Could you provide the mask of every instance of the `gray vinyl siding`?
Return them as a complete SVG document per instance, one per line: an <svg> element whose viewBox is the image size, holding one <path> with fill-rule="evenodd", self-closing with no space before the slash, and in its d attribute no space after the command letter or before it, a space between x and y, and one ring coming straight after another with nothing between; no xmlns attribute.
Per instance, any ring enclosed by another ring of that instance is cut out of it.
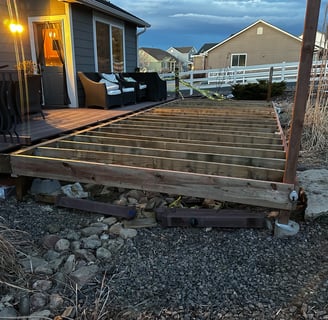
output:
<svg viewBox="0 0 328 320"><path fill-rule="evenodd" d="M15 51L14 40L15 35L10 32L8 25L4 25L3 22L6 19L10 20L9 14L6 1L2 0L0 2L0 15L2 19L2 22L0 30L0 46L1 50L0 57L0 65L8 65L8 69L15 69L17 64ZM21 49L23 48L25 60L31 60L31 53L28 34L27 25L27 16L29 13L27 7L25 3L21 1L17 3L18 9L20 16L20 24L24 25L25 29L20 38L21 42L17 36L18 53L21 55Z"/></svg>
<svg viewBox="0 0 328 320"><path fill-rule="evenodd" d="M77 71L91 72L95 70L94 44L93 37L93 19L92 10L82 7L78 5L72 5L72 17L73 41L75 60L76 75L77 81L78 96L79 106L82 107L84 106L84 95L82 86L77 76Z"/></svg>
<svg viewBox="0 0 328 320"><path fill-rule="evenodd" d="M137 48L136 28L134 25L126 24L125 25L125 50L126 72L134 72L136 67L137 67L137 53L138 55Z"/></svg>
<svg viewBox="0 0 328 320"><path fill-rule="evenodd" d="M73 43L74 47L76 71L95 71L94 43L93 38L93 21L92 10L73 5L72 8L72 26L74 31L73 34L74 39Z"/></svg>

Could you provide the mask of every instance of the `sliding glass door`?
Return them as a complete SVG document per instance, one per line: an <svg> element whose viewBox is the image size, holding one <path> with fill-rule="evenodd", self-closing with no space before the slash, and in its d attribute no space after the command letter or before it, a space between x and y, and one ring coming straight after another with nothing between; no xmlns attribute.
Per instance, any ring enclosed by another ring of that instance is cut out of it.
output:
<svg viewBox="0 0 328 320"><path fill-rule="evenodd" d="M122 72L125 70L124 49L124 39L123 28L115 26L105 22L101 21L96 21L95 25L96 31L96 64L99 72Z"/></svg>

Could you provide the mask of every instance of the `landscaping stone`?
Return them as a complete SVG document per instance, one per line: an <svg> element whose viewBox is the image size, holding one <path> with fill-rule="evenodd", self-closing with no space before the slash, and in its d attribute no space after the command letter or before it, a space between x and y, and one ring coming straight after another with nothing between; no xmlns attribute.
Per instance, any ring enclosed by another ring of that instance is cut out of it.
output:
<svg viewBox="0 0 328 320"><path fill-rule="evenodd" d="M311 169L306 171L298 172L297 175L299 180L299 184L304 190L306 194L307 200L307 206L305 210L305 219L312 220L324 215L328 215L328 169Z"/></svg>
<svg viewBox="0 0 328 320"><path fill-rule="evenodd" d="M82 287L86 284L93 278L95 277L99 269L100 268L96 265L90 265L88 266L83 266L78 269L70 274L70 278L81 288Z"/></svg>

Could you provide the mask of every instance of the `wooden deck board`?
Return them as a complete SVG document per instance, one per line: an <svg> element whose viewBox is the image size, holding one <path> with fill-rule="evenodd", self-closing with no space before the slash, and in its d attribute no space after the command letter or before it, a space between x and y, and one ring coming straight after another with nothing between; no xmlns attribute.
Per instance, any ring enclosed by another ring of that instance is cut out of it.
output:
<svg viewBox="0 0 328 320"><path fill-rule="evenodd" d="M288 200L289 193L294 189L294 185L282 183L286 158L283 141L275 113L267 104L253 103L233 105L233 102L221 104L206 101L203 106L190 100L172 102L126 117L120 118L115 121L102 121L97 125L11 154L11 162L13 174L101 184L208 198L289 210L293 204Z"/></svg>
<svg viewBox="0 0 328 320"><path fill-rule="evenodd" d="M138 104L109 110L91 108L74 108L48 109L44 110L45 119L44 120L40 114L32 114L22 123L17 124L16 131L20 137L20 141L13 135L12 142L9 136L7 136L7 142L5 142L3 136L0 134L0 152L5 152L14 148L17 148L23 145L29 145L42 140L52 138L61 134L78 130L84 127L94 125L117 118L121 116L126 115L138 110L142 110L158 103L152 102L146 102Z"/></svg>

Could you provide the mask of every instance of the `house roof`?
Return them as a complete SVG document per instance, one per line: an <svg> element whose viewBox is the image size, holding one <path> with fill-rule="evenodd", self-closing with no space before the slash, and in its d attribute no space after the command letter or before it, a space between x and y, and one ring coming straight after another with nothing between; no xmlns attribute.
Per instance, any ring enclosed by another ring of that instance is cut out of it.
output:
<svg viewBox="0 0 328 320"><path fill-rule="evenodd" d="M223 41L219 43L207 50L205 51L208 52L220 46L234 38L243 33L249 29L260 23L264 24L269 27L275 29L280 32L300 42L302 42L302 39L287 32L274 26L274 25L268 23L263 20L259 19L261 20L258 20L252 24L238 32L232 35Z"/></svg>
<svg viewBox="0 0 328 320"><path fill-rule="evenodd" d="M188 53L195 47L189 46L185 46L187 47L172 47L181 53Z"/></svg>
<svg viewBox="0 0 328 320"><path fill-rule="evenodd" d="M213 47L217 45L219 43L205 43L199 50L197 53L198 55L208 51Z"/></svg>
<svg viewBox="0 0 328 320"><path fill-rule="evenodd" d="M57 0L65 2L81 4L90 8L98 10L104 13L114 15L114 16L119 18L137 25L137 27L146 27L146 28L150 27L150 24L126 11L113 4L109 1L103 0Z"/></svg>
<svg viewBox="0 0 328 320"><path fill-rule="evenodd" d="M142 50L146 52L154 58L159 61L166 59L172 59L176 60L176 58L172 55L166 51L163 50L158 48L147 48L143 47L139 49Z"/></svg>

